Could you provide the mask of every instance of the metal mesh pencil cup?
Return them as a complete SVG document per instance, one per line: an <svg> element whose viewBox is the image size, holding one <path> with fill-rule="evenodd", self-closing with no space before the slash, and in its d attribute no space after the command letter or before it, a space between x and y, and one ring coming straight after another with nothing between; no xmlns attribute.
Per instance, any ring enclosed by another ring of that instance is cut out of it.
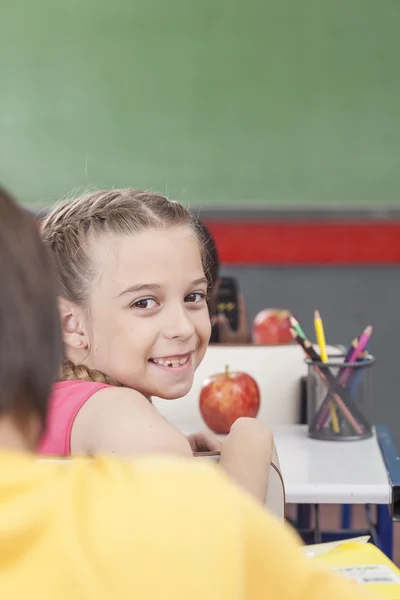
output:
<svg viewBox="0 0 400 600"><path fill-rule="evenodd" d="M309 437L320 440L331 441L348 441L366 439L372 436L371 416L372 400L372 377L375 360L373 356L368 356L358 362L346 363L343 356L330 356L327 363L317 362L306 360L308 367L307 392L308 433Z"/></svg>

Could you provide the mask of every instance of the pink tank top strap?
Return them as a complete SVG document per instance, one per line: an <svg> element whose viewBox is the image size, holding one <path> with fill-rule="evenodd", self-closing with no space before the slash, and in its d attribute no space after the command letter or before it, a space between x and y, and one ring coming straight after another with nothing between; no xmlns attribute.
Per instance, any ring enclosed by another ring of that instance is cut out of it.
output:
<svg viewBox="0 0 400 600"><path fill-rule="evenodd" d="M110 386L106 384L93 382L71 380L73 381L63 381L55 384L50 398L49 411L46 430L39 446L38 452L45 455L60 456L67 456L71 454L71 434L74 421L79 411L88 399L99 390Z"/></svg>

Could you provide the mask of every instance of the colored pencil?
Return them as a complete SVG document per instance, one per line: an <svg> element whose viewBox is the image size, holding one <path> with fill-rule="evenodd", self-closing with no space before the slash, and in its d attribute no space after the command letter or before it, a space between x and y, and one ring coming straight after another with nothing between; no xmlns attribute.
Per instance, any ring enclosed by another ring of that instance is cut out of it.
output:
<svg viewBox="0 0 400 600"><path fill-rule="evenodd" d="M320 377L325 386L331 392L333 397L339 408L349 423L353 428L357 434L361 435L363 431L360 426L336 391L330 389L332 384L335 380L329 370L329 369L315 365L314 368L317 373ZM290 330L293 338L300 344L311 361L316 362L321 362L320 358L312 346L311 341L302 339L292 327ZM327 376L328 372L330 376Z"/></svg>
<svg viewBox="0 0 400 600"><path fill-rule="evenodd" d="M295 317L291 316L290 318L290 322L295 331L304 339L306 339L306 336L303 330L302 329L300 324Z"/></svg>
<svg viewBox="0 0 400 600"><path fill-rule="evenodd" d="M349 362L352 355L355 349L357 348L358 344L358 338L354 338L347 352L345 357L344 362L345 363Z"/></svg>
<svg viewBox="0 0 400 600"><path fill-rule="evenodd" d="M355 362L358 357L365 349L373 332L373 328L370 324L363 332L359 339L358 345L352 352L349 358L348 363ZM348 379L352 371L352 367L347 367L343 372L340 377L340 384L344 385Z"/></svg>
<svg viewBox="0 0 400 600"><path fill-rule="evenodd" d="M322 362L327 363L328 361L328 357L326 349L326 342L323 324L319 311L315 309L314 316L314 322L317 340L320 349L321 359ZM339 422L335 407L332 401L330 401L329 406L332 424L333 429L336 434L340 432Z"/></svg>
<svg viewBox="0 0 400 600"><path fill-rule="evenodd" d="M318 429L324 426L329 416L330 411L329 408L329 392L325 398L321 406L319 413L319 417L316 426ZM356 376L353 369L349 367L351 372L350 375L351 380L347 382L346 389L348 391L344 391L341 384L337 383L336 389L340 394L343 389L344 394L352 396L354 392L353 380ZM355 338L349 348L343 363L348 363L354 351L358 346L358 338ZM363 414L358 410L357 406L353 406L352 411L357 418L357 420L368 428L368 424ZM367 359L369 355L369 352L364 351L359 354L357 361L360 359ZM357 381L361 373L362 372L357 368L358 374ZM341 418L339 420L339 425L343 422ZM340 374L338 378L340 381Z"/></svg>
<svg viewBox="0 0 400 600"><path fill-rule="evenodd" d="M321 361L325 363L328 362L328 358L326 350L326 343L323 324L319 311L315 309L314 314L314 323L316 334L317 341L320 349Z"/></svg>
<svg viewBox="0 0 400 600"><path fill-rule="evenodd" d="M363 369L361 368L355 368L349 378L346 385L346 389L348 390L350 396L354 397L356 393L357 387L361 377ZM357 359L357 363L363 362L367 362L369 357L369 353L366 349L365 351L361 352Z"/></svg>
<svg viewBox="0 0 400 600"><path fill-rule="evenodd" d="M354 362L358 356L366 347L368 343L371 336L373 330L373 326L371 325L367 327L366 327L364 331L362 333L359 339L359 341L357 347L353 352L350 358L350 362Z"/></svg>
<svg viewBox="0 0 400 600"><path fill-rule="evenodd" d="M353 340L349 347L344 359L344 363L347 363L349 360L352 354L353 350L357 347L358 343L358 339L357 337L353 339ZM343 423L343 418L339 418L341 419L339 421L342 426Z"/></svg>
<svg viewBox="0 0 400 600"><path fill-rule="evenodd" d="M329 414L329 407L328 403L329 395L328 393L321 406L320 413L320 417L317 426L319 427L324 426ZM344 363L348 362L353 352L357 348L358 342L358 338L354 338L354 339L349 347L344 359Z"/></svg>

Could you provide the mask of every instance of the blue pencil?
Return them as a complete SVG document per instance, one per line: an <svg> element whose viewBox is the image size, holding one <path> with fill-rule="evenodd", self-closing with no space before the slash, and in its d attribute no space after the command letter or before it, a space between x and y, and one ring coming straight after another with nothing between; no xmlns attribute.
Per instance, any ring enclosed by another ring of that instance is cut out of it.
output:
<svg viewBox="0 0 400 600"><path fill-rule="evenodd" d="M350 359L355 349L357 348L359 340L358 338L354 338L354 339L349 347L344 360L345 363L349 362Z"/></svg>
<svg viewBox="0 0 400 600"><path fill-rule="evenodd" d="M362 367L361 367L354 369L351 378L348 383L347 388L349 393L353 398L356 394L356 391L358 383L362 374ZM368 346L362 355L358 359L357 357L357 362L364 362L368 361L369 351Z"/></svg>

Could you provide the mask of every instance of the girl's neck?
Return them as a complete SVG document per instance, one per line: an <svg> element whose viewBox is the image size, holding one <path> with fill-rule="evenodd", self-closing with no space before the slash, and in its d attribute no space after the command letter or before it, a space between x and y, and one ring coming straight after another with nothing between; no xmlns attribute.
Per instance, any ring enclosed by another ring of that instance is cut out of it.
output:
<svg viewBox="0 0 400 600"><path fill-rule="evenodd" d="M32 419L27 425L24 432L16 424L13 418L6 416L0 417L0 451L8 450L18 452L31 452L35 450L39 437L39 431L36 420Z"/></svg>

